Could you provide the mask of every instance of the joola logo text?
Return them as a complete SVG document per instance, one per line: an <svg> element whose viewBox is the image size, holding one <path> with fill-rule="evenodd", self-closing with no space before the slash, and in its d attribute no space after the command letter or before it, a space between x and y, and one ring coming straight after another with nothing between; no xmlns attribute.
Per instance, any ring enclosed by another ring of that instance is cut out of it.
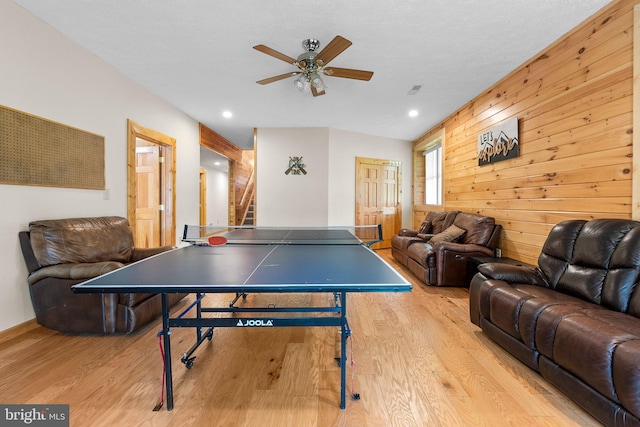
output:
<svg viewBox="0 0 640 427"><path fill-rule="evenodd" d="M247 327L272 327L273 325L273 320L253 319L239 319L237 324L236 325L236 326Z"/></svg>

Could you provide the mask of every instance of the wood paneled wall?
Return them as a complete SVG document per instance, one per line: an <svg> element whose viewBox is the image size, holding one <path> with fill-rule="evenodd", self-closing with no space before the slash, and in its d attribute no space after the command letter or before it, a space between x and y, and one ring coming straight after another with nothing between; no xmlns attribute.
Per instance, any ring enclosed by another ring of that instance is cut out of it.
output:
<svg viewBox="0 0 640 427"><path fill-rule="evenodd" d="M618 0L611 4L467 104L414 142L414 147L418 147L438 133L444 131L444 209L478 213L494 217L504 228L500 245L503 255L535 264L551 226L566 219L614 217L632 218L632 162L633 24L634 6L640 0ZM515 116L519 121L520 154L518 158L480 167L477 160L477 135ZM413 224L419 224L428 208L415 201Z"/></svg>

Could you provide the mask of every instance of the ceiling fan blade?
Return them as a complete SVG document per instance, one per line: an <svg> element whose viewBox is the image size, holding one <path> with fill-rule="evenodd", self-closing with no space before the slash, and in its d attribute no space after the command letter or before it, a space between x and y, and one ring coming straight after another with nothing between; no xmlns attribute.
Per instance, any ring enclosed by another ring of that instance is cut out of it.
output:
<svg viewBox="0 0 640 427"><path fill-rule="evenodd" d="M325 94L325 90L324 89L320 91L318 91L312 84L311 89L312 95L315 97L320 96Z"/></svg>
<svg viewBox="0 0 640 427"><path fill-rule="evenodd" d="M284 79L290 77L297 76L295 75L301 74L298 72L289 72L287 73L265 79L257 81L256 83L263 85L267 84Z"/></svg>
<svg viewBox="0 0 640 427"><path fill-rule="evenodd" d="M361 80L365 81L369 81L373 76L373 72L360 70L351 69L334 67L329 67L331 68L324 69L324 73L329 76Z"/></svg>
<svg viewBox="0 0 640 427"><path fill-rule="evenodd" d="M345 50L350 46L351 46L352 42L340 36L336 36L333 40L322 49L315 58L315 62L321 65L326 65L333 59Z"/></svg>
<svg viewBox="0 0 640 427"><path fill-rule="evenodd" d="M262 45L257 45L253 47L255 49L261 52L281 60L294 65L297 60L279 52L273 49L261 44Z"/></svg>

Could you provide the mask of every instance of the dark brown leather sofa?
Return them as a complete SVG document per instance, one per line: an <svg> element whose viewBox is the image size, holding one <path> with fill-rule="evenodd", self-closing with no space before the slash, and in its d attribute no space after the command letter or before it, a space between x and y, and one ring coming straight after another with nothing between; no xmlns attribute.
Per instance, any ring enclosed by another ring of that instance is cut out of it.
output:
<svg viewBox="0 0 640 427"><path fill-rule="evenodd" d="M157 317L161 312L161 299L159 295L149 294L73 294L71 286L122 267L125 265L173 248L169 246L144 249L134 247L132 231L127 220L121 217L94 217L36 221L29 223L29 231L19 232L19 239L29 275L27 279L34 311L39 324L61 332L103 334L130 333ZM174 294L169 296L169 304L174 305L187 294Z"/></svg>
<svg viewBox="0 0 640 427"><path fill-rule="evenodd" d="M492 339L528 366L536 371L605 425L612 426L640 426L640 274L640 222L620 219L598 219L589 221L573 220L557 224L549 234L538 260L538 267L521 267L504 264L481 264L470 285L470 318Z"/></svg>
<svg viewBox="0 0 640 427"><path fill-rule="evenodd" d="M495 223L494 218L476 214L453 211L447 212L432 212L428 213L419 230L401 230L397 235L392 237L392 256L400 263L409 269L415 276L428 285L468 287L467 270L467 261L469 257L478 256L493 256L498 243L502 227ZM447 236L452 229L461 230L462 234L453 234Z"/></svg>

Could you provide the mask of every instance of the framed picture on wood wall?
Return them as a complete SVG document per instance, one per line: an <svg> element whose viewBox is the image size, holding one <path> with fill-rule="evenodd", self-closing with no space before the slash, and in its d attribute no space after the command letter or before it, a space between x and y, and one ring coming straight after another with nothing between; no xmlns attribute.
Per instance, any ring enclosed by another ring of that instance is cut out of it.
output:
<svg viewBox="0 0 640 427"><path fill-rule="evenodd" d="M519 153L518 119L515 117L497 126L492 128L478 135L478 165L480 166L497 162L518 157Z"/></svg>

